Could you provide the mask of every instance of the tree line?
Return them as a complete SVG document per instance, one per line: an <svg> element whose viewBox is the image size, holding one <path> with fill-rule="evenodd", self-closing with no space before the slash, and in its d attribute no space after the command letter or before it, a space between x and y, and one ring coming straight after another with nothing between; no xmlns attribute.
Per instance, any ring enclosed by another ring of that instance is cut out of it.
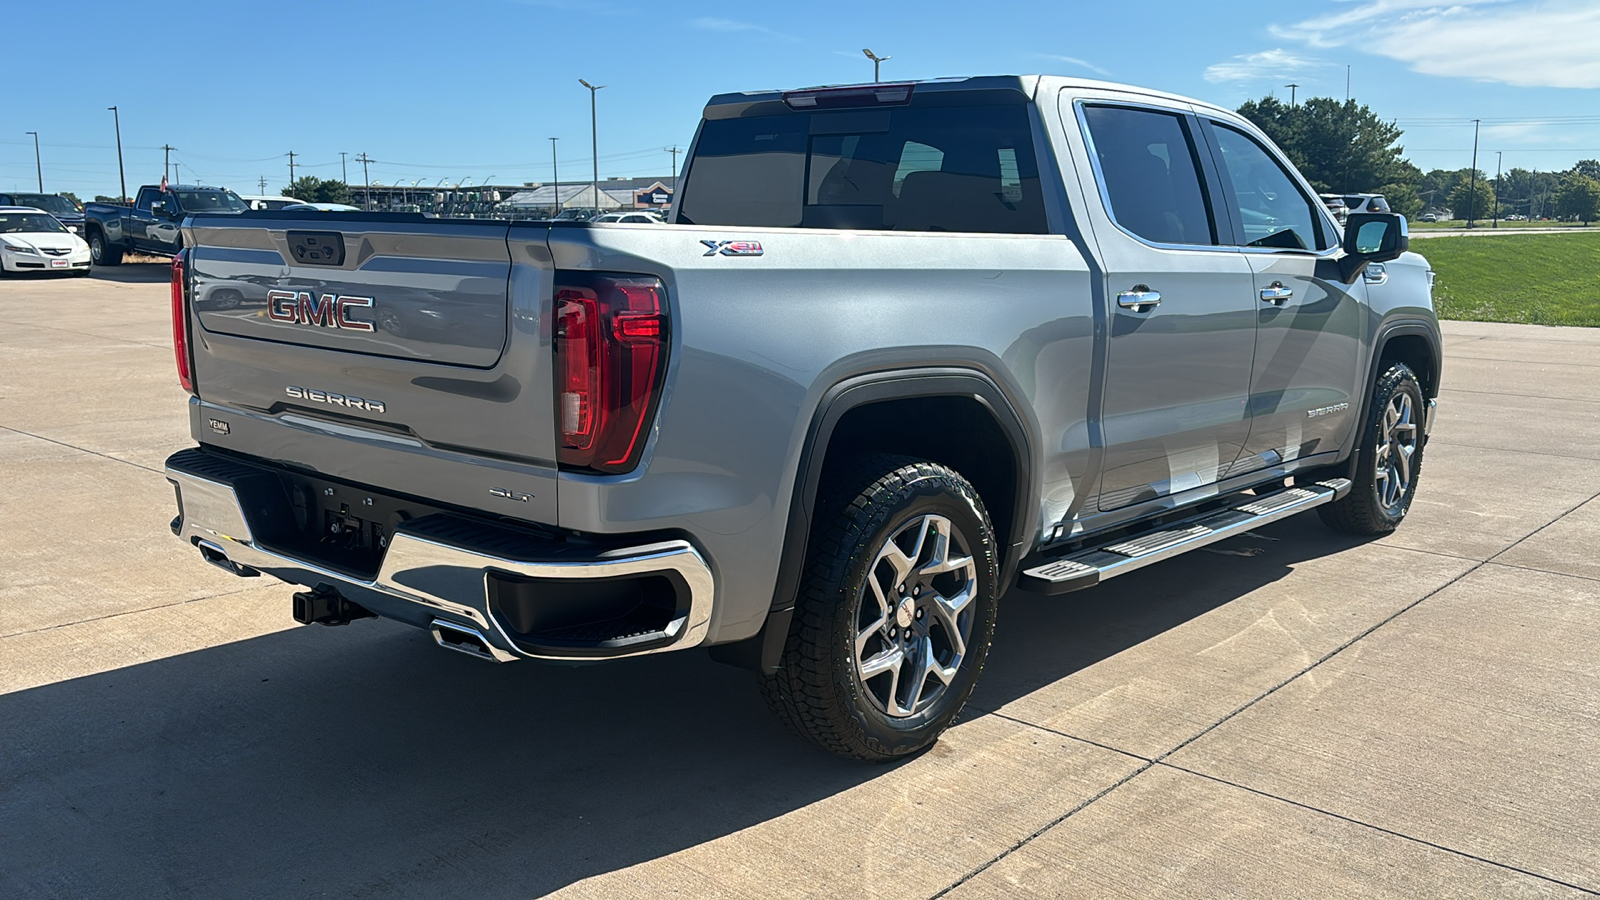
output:
<svg viewBox="0 0 1600 900"><path fill-rule="evenodd" d="M1365 105L1331 98L1314 98L1292 105L1271 96L1245 102L1237 111L1262 129L1286 154L1320 193L1382 193L1393 210L1414 219L1429 209L1447 209L1458 219L1485 219L1516 214L1532 217L1576 218L1587 224L1600 216L1600 160L1582 160L1566 172L1543 172L1514 168L1496 180L1480 170L1467 169L1423 171L1404 157L1403 132L1395 123L1383 121Z"/></svg>

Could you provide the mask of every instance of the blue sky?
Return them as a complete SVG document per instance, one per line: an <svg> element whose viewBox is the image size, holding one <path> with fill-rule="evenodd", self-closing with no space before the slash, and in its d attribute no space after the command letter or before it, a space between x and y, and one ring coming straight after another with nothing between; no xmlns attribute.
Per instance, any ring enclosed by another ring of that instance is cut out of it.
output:
<svg viewBox="0 0 1600 900"><path fill-rule="evenodd" d="M1075 3L984 2L719 4L562 0L283 3L101 0L68 4L5 0L7 34L28 37L0 50L0 189L34 189L33 131L40 132L46 190L115 194L117 174L111 105L119 105L129 188L161 178L163 144L172 144L183 181L201 180L256 194L258 176L274 194L287 182L287 151L295 150L300 173L340 177L340 150L349 154L350 181L363 178L355 155L368 153L375 183L519 183L550 178L550 136L559 137L562 180L584 179L590 172L589 96L577 78L608 86L599 93L600 177L666 174L670 145L688 146L704 99L717 92L870 80L864 46L886 56L884 79L1037 72L1106 78L1170 90L1231 107L1297 81L1299 96L1344 96L1347 64L1355 98L1404 127L1408 156L1425 169L1469 164L1473 118L1484 119L1478 164L1492 173L1499 150L1505 167L1564 169L1580 158L1600 157L1600 0L1338 0Z"/></svg>

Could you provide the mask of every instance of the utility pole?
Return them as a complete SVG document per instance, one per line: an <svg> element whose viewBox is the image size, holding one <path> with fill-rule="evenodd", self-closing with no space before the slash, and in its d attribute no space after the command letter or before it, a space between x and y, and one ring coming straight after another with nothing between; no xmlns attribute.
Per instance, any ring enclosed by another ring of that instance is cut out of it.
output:
<svg viewBox="0 0 1600 900"><path fill-rule="evenodd" d="M30 131L25 133L33 136L36 150L36 170L38 177L38 191L43 194L42 175L42 164L40 158L39 141L37 132Z"/></svg>
<svg viewBox="0 0 1600 900"><path fill-rule="evenodd" d="M295 166L294 159L297 154L293 151L288 151L290 182L289 186L290 190L294 190L295 174Z"/></svg>
<svg viewBox="0 0 1600 900"><path fill-rule="evenodd" d="M557 141L560 139L556 137L549 137L552 147L553 184L554 196L554 211L559 214L561 207L561 203L559 191L560 184L559 177L557 151Z"/></svg>
<svg viewBox="0 0 1600 900"><path fill-rule="evenodd" d="M1475 209L1476 162L1478 149L1479 126L1480 120L1474 118L1474 142L1472 160L1472 167L1470 173L1468 203L1468 214L1467 227L1472 228Z"/></svg>
<svg viewBox="0 0 1600 900"><path fill-rule="evenodd" d="M874 83L880 82L880 66L881 62L890 60L893 57L887 56L878 57L871 49L863 49L863 52L866 57L873 61L874 65Z"/></svg>
<svg viewBox="0 0 1600 900"><path fill-rule="evenodd" d="M1493 213L1493 221L1492 228L1498 228L1499 195L1501 187L1501 166L1503 151L1496 151L1497 155L1497 172L1494 184L1494 191L1495 197Z"/></svg>
<svg viewBox="0 0 1600 900"><path fill-rule="evenodd" d="M120 188L121 192L120 197L123 204L127 204L125 176L122 147L120 139L120 120L117 105L107 108L114 113L114 121L116 129L116 137L118 152Z"/></svg>
<svg viewBox="0 0 1600 900"><path fill-rule="evenodd" d="M1351 98L1351 66L1347 64L1347 82L1346 103L1348 104Z"/></svg>
<svg viewBox="0 0 1600 900"><path fill-rule="evenodd" d="M341 165L342 181L348 186L348 175L346 161L347 152L341 150L340 154L341 158Z"/></svg>
<svg viewBox="0 0 1600 900"><path fill-rule="evenodd" d="M1296 89L1300 86L1296 83L1291 83L1286 85L1291 91L1291 107L1295 107Z"/></svg>
<svg viewBox="0 0 1600 900"><path fill-rule="evenodd" d="M267 179L263 176L258 177L258 190L264 195L267 188Z"/></svg>
<svg viewBox="0 0 1600 900"><path fill-rule="evenodd" d="M601 208L598 181L597 119L596 95L599 89L604 89L605 85L595 86L580 78L580 83L591 91L591 120L592 136L594 209L598 212Z"/></svg>
<svg viewBox="0 0 1600 900"><path fill-rule="evenodd" d="M675 145L668 150L672 157L672 167L671 171L672 183L671 187L675 193L676 188L676 180L678 176L677 156L680 151L678 147Z"/></svg>
<svg viewBox="0 0 1600 900"><path fill-rule="evenodd" d="M168 170L170 162L170 152L178 148L164 144L161 149L164 151L164 166L163 177L165 180L168 176ZM177 179L172 177L171 183L176 183Z"/></svg>
<svg viewBox="0 0 1600 900"><path fill-rule="evenodd" d="M370 179L368 175L368 166L371 161L364 151L356 158L362 163L364 180L363 210L367 209L370 202Z"/></svg>

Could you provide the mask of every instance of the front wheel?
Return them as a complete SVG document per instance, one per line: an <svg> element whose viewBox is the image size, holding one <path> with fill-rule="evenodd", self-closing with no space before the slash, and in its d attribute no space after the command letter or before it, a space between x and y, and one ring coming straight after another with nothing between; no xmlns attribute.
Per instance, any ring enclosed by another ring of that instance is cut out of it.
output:
<svg viewBox="0 0 1600 900"><path fill-rule="evenodd" d="M1359 453L1352 489L1344 498L1317 508L1324 523L1337 531L1375 537L1393 532L1406 515L1416 492L1425 441L1421 426L1426 404L1414 372L1402 362L1387 362L1373 387L1368 419L1355 452Z"/></svg>
<svg viewBox="0 0 1600 900"><path fill-rule="evenodd" d="M799 733L829 751L857 759L887 761L925 750L954 721L973 689L992 640L997 605L998 551L988 515L972 486L959 473L938 464L904 457L874 456L861 460L828 502L821 505L791 629L777 674L764 678L763 695L776 714Z"/></svg>
<svg viewBox="0 0 1600 900"><path fill-rule="evenodd" d="M120 264L122 260L122 251L118 248L110 246L106 241L102 233L97 231L90 234L89 243L92 265L107 266L114 266Z"/></svg>

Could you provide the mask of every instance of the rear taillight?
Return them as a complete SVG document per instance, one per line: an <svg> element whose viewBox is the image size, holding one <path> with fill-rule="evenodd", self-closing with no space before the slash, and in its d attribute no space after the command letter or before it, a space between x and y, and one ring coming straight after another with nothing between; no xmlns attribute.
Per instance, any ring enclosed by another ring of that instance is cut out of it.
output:
<svg viewBox="0 0 1600 900"><path fill-rule="evenodd" d="M557 272L554 293L557 408L560 434L559 462L561 466L609 474L629 471L637 464L660 395L666 362L668 334L664 288L654 277L570 272Z"/></svg>
<svg viewBox="0 0 1600 900"><path fill-rule="evenodd" d="M193 376L193 359L189 344L187 305L185 301L185 251L181 251L174 259L171 270L171 309L174 353L180 383L187 392L197 396Z"/></svg>

